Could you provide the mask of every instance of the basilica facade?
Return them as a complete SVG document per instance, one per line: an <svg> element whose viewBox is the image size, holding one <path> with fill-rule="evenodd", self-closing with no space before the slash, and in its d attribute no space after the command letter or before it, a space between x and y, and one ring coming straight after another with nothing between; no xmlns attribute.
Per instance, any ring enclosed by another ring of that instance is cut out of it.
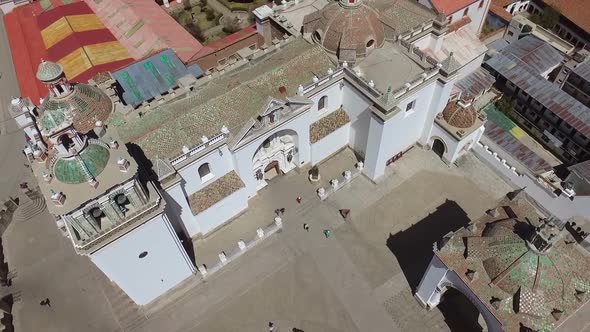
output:
<svg viewBox="0 0 590 332"><path fill-rule="evenodd" d="M455 56L448 38L458 38L447 27L445 18L412 1L399 1L394 4L341 0L303 18L300 30L280 14L280 10L264 6L255 11L257 30L263 46L222 71L183 84L153 105L142 106L143 117L128 115L124 122L116 109L122 103L111 84L83 85L68 82L59 63L41 62L36 77L49 87L50 94L37 106L25 99L14 99L10 109L26 134L27 144L25 151L58 226L71 240L77 252L87 256L139 305L147 304L196 272L198 263L189 258L179 238L205 237L248 208L249 200L270 184L274 177L317 165L342 149L351 148L364 162L363 175L378 183L394 160L414 146L434 149L445 163L451 165L469 151L483 134L485 118L470 105L476 96L462 92L455 85L480 58L480 53L468 59ZM350 17L369 20L370 30ZM401 10L409 20L394 21Z"/></svg>

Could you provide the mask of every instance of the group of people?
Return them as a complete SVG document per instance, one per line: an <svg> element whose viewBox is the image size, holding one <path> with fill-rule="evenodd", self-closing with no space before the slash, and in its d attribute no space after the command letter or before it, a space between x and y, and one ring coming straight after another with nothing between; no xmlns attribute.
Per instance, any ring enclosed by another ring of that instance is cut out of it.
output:
<svg viewBox="0 0 590 332"><path fill-rule="evenodd" d="M279 331L275 330L275 324L273 322L269 322L268 327L269 325L269 332L277 332ZM292 331L293 332L305 332L302 330L297 328L293 328Z"/></svg>

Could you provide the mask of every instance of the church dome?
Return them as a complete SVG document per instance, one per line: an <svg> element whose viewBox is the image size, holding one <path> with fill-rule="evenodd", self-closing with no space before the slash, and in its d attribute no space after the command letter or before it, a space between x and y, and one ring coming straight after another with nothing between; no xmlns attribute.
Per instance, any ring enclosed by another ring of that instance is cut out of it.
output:
<svg viewBox="0 0 590 332"><path fill-rule="evenodd" d="M523 289L531 290L535 293L542 294L546 304L559 299L563 296L564 288L575 273L576 267L569 264L568 255L565 251L567 247L559 245L544 253L540 253L532 249L525 239L534 232L534 228L529 224L512 219L507 219L487 224L482 234L482 238L467 239L468 254L487 257L482 261L486 273L492 283L511 296Z"/></svg>
<svg viewBox="0 0 590 332"><path fill-rule="evenodd" d="M38 68L36 75L37 79L43 82L49 82L54 81L60 78L64 73L63 67L59 64L49 61L42 60Z"/></svg>
<svg viewBox="0 0 590 332"><path fill-rule="evenodd" d="M47 97L43 102L41 106L44 112L41 118L40 124L41 128L50 127L53 123L48 115L45 122L45 113L49 112L52 117L61 117L61 114L71 114L72 123L75 129L81 133L86 133L90 131L94 128L97 121L106 121L113 109L113 103L109 97L99 88L84 84L76 84L73 88L73 92L62 98Z"/></svg>
<svg viewBox="0 0 590 332"><path fill-rule="evenodd" d="M464 107L457 104L453 102L448 104L445 108L442 113L443 117L448 124L454 127L459 128L468 128L474 125L477 119L477 113L475 109L471 105Z"/></svg>
<svg viewBox="0 0 590 332"><path fill-rule="evenodd" d="M67 117L63 108L56 108L56 109L45 111L38 120L38 124L39 128L44 135L49 135L55 131L62 128L66 126L67 121Z"/></svg>
<svg viewBox="0 0 590 332"><path fill-rule="evenodd" d="M77 156L65 158L59 158L55 163L52 170L51 170L56 179L63 183L72 184L77 184L87 182L92 177L96 177L103 171L107 164L110 157L109 149L100 145L94 144L88 144Z"/></svg>
<svg viewBox="0 0 590 332"><path fill-rule="evenodd" d="M385 39L384 27L376 10L364 4L359 0L351 0L348 2L343 1L329 4L320 11L316 13L306 16L304 20L304 31L310 33L314 41L319 44L330 53L337 55L339 59L353 61L357 58L367 56L373 49L381 47Z"/></svg>

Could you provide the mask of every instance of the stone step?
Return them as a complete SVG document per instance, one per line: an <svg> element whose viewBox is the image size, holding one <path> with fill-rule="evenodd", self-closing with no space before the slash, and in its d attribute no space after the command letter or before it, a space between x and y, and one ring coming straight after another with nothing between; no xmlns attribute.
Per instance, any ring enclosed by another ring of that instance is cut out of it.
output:
<svg viewBox="0 0 590 332"><path fill-rule="evenodd" d="M44 211L46 207L44 199L40 198L36 198L36 199L28 201L22 202L22 203L15 212L13 216L13 220L18 221L25 221L30 219L40 213Z"/></svg>

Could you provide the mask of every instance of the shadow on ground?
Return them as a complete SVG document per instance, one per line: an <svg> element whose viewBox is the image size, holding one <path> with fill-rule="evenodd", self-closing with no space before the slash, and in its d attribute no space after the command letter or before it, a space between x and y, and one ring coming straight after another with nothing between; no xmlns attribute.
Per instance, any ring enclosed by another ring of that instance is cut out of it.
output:
<svg viewBox="0 0 590 332"><path fill-rule="evenodd" d="M445 235L467 225L470 220L465 212L456 202L447 199L444 203L437 207L436 211L432 213L406 230L390 235L387 241L387 246L396 257L405 277L414 293L433 256L433 244L440 240ZM450 290L445 293L444 298L438 307L451 331L481 331L478 321L479 313L466 297L454 290Z"/></svg>

